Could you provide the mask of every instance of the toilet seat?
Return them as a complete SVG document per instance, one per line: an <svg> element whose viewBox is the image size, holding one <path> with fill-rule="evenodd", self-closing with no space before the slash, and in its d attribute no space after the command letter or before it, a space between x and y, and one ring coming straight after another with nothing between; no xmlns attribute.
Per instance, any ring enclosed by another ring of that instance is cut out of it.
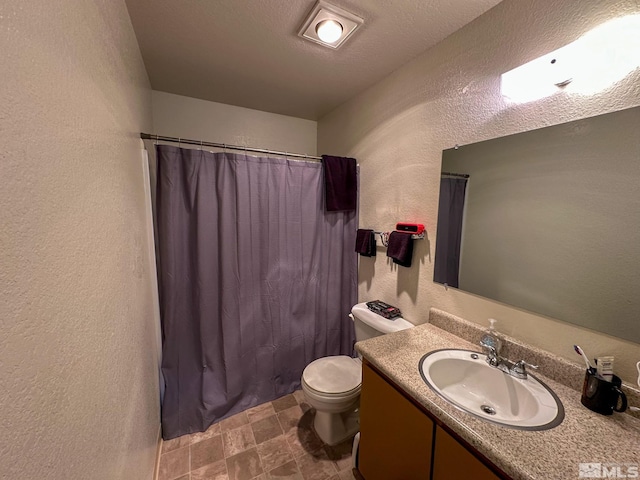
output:
<svg viewBox="0 0 640 480"><path fill-rule="evenodd" d="M323 397L349 397L360 392L362 379L361 366L361 360L344 355L319 358L312 362L303 370L302 381L309 390Z"/></svg>

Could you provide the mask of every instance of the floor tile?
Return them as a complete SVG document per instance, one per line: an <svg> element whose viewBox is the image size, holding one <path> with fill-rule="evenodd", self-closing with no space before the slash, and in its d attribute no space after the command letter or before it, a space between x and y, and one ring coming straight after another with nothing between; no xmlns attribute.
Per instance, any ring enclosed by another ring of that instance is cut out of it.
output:
<svg viewBox="0 0 640 480"><path fill-rule="evenodd" d="M305 454L297 458L296 461L304 480L326 480L330 477L338 473L333 461L329 459L323 448L311 454Z"/></svg>
<svg viewBox="0 0 640 480"><path fill-rule="evenodd" d="M333 446L324 445L324 449L328 456L335 464L338 471L340 472L344 470L352 468L352 459L351 452L352 454L353 436L337 445Z"/></svg>
<svg viewBox="0 0 640 480"><path fill-rule="evenodd" d="M303 413L298 423L298 428L306 429L314 431L313 424L315 417L315 410L306 410L305 412L303 408Z"/></svg>
<svg viewBox="0 0 640 480"><path fill-rule="evenodd" d="M277 419L276 414L257 421L250 424L254 434L256 443L259 444L282 434L284 433Z"/></svg>
<svg viewBox="0 0 640 480"><path fill-rule="evenodd" d="M302 475L299 470L295 461L291 461L283 465L272 470L267 473L267 480L304 480Z"/></svg>
<svg viewBox="0 0 640 480"><path fill-rule="evenodd" d="M159 470L159 480L354 480L351 470L351 439L333 448L323 444L313 429L314 410L307 404L302 391L298 390L294 393L249 409L213 425L204 432L187 435L163 442Z"/></svg>
<svg viewBox="0 0 640 480"><path fill-rule="evenodd" d="M284 435L280 435L257 446L257 450L264 470L269 471L293 460L294 459Z"/></svg>
<svg viewBox="0 0 640 480"><path fill-rule="evenodd" d="M240 427L232 430L223 432L222 436L223 440L224 453L225 457L228 457L236 454L255 446L256 444L252 430L250 425L244 425Z"/></svg>
<svg viewBox="0 0 640 480"><path fill-rule="evenodd" d="M298 404L285 410L281 411L277 414L278 419L282 428L285 433L289 432L292 428L298 428L298 424L304 413Z"/></svg>
<svg viewBox="0 0 640 480"><path fill-rule="evenodd" d="M259 456L255 447L230 457L226 459L226 462L230 480L249 480L263 473Z"/></svg>
<svg viewBox="0 0 640 480"><path fill-rule="evenodd" d="M254 422L272 415L276 413L271 402L268 402L249 409L246 412L249 422Z"/></svg>
<svg viewBox="0 0 640 480"><path fill-rule="evenodd" d="M352 471L351 467L350 469L343 471L339 473L339 480L356 480L356 479L352 472Z"/></svg>
<svg viewBox="0 0 640 480"><path fill-rule="evenodd" d="M167 440L162 442L162 453L164 453L178 449L190 445L190 435L184 435L173 439Z"/></svg>
<svg viewBox="0 0 640 480"><path fill-rule="evenodd" d="M298 403L295 397L291 394L282 397L277 399L271 402L276 412L279 412L286 409L297 405Z"/></svg>
<svg viewBox="0 0 640 480"><path fill-rule="evenodd" d="M323 447L323 443L312 430L298 428L300 429L292 430L284 435L294 457L295 458L300 456L317 450Z"/></svg>
<svg viewBox="0 0 640 480"><path fill-rule="evenodd" d="M195 470L204 466L224 459L224 454L221 434L208 439L204 440L191 445L191 470Z"/></svg>
<svg viewBox="0 0 640 480"><path fill-rule="evenodd" d="M185 447L161 454L159 466L158 480L173 480L187 473L188 474L190 469L189 464L189 447Z"/></svg>
<svg viewBox="0 0 640 480"><path fill-rule="evenodd" d="M200 432L191 434L190 438L191 444L199 442L213 437L220 434L221 430L220 423L215 423L208 428L205 432Z"/></svg>
<svg viewBox="0 0 640 480"><path fill-rule="evenodd" d="M246 410L242 412L235 415L225 419L220 422L221 432L234 429L249 423L248 416L247 418Z"/></svg>
<svg viewBox="0 0 640 480"><path fill-rule="evenodd" d="M292 394L298 403L299 404L303 403L307 403L304 393L302 390L296 390Z"/></svg>
<svg viewBox="0 0 640 480"><path fill-rule="evenodd" d="M226 462L224 459L191 471L191 480L228 480L229 478L227 470Z"/></svg>
<svg viewBox="0 0 640 480"><path fill-rule="evenodd" d="M299 403L299 405L303 412L305 412L305 413L313 409L312 408L308 403L304 402Z"/></svg>

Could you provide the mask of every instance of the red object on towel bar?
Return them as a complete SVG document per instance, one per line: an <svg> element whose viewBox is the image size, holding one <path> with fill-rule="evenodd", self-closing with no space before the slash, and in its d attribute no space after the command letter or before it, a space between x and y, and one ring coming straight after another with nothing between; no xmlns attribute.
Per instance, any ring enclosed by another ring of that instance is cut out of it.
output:
<svg viewBox="0 0 640 480"><path fill-rule="evenodd" d="M404 223L400 222L402 223L397 223L396 228L397 231L405 232L414 234L419 235L423 233L425 229L423 224L411 223Z"/></svg>

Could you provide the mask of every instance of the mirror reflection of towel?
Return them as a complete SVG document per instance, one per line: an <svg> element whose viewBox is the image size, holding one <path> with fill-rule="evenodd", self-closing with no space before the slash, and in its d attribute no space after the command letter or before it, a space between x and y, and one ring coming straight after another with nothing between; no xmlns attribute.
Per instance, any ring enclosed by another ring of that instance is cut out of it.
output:
<svg viewBox="0 0 640 480"><path fill-rule="evenodd" d="M322 155L322 161L325 184L325 211L352 211L356 209L357 203L357 163L355 159L351 158Z"/></svg>
<svg viewBox="0 0 640 480"><path fill-rule="evenodd" d="M374 231L370 229L357 229L355 251L361 255L369 257L376 256L376 241Z"/></svg>
<svg viewBox="0 0 640 480"><path fill-rule="evenodd" d="M412 234L403 232L394 231L390 234L387 249L387 256L392 258L393 262L401 266L407 267L411 266L413 250L413 243Z"/></svg>

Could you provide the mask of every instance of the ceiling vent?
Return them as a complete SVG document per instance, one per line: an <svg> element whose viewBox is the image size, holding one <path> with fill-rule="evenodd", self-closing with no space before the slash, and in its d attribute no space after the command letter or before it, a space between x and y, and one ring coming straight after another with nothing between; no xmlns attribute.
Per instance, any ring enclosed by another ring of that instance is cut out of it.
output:
<svg viewBox="0 0 640 480"><path fill-rule="evenodd" d="M337 49L363 24L364 20L340 8L330 4L322 0L318 1L304 22L298 34L300 36L310 41L333 49Z"/></svg>

